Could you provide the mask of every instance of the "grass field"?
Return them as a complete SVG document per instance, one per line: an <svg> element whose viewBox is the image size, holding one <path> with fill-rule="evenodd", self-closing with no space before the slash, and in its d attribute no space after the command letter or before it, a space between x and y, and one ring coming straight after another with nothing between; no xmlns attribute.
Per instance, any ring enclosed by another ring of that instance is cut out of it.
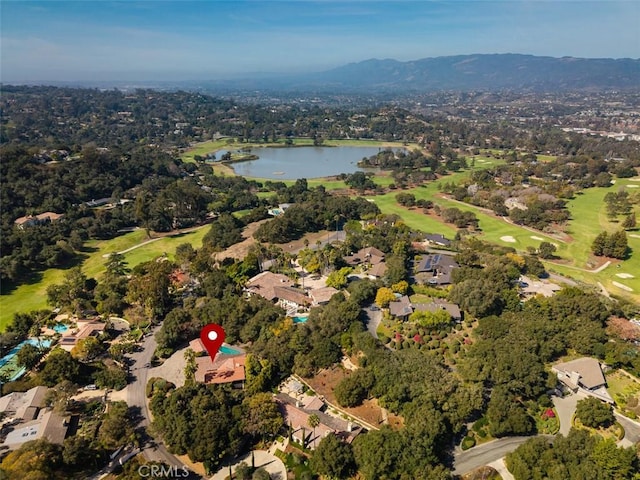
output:
<svg viewBox="0 0 640 480"><path fill-rule="evenodd" d="M49 308L46 302L46 290L49 285L62 283L66 269L48 269L37 276L32 283L20 285L8 294L0 296L0 331L4 330L6 326L17 312L25 312L37 309ZM103 273L106 260L104 255L125 250L147 241L145 230L137 230L109 240L96 240L87 242L85 257L81 264L82 270L88 277L98 278ZM173 258L173 254L177 246L183 243L192 243L197 249L202 243L202 239L208 230L206 225L193 232L181 234L171 237L164 237L141 246L125 254L125 258L130 268L146 261L151 260L166 253L169 258Z"/></svg>

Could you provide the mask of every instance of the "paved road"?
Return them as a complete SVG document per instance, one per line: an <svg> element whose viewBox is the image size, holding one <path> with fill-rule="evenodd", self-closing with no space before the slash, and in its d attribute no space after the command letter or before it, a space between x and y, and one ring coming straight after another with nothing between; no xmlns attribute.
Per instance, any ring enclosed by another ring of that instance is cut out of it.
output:
<svg viewBox="0 0 640 480"><path fill-rule="evenodd" d="M517 447L533 437L529 436L524 436L520 437L507 437L492 441L472 448L466 451L458 452L454 453L455 459L455 474L462 475L475 469L493 462L503 457L508 453L514 451Z"/></svg>
<svg viewBox="0 0 640 480"><path fill-rule="evenodd" d="M133 361L130 368L131 374L135 376L135 380L127 386L127 402L130 407L139 407L142 419L139 425L143 427L149 426L150 422L150 413L146 401L146 386L148 378L148 368L157 344L155 338L155 334L160 327L156 327L143 340L141 344L141 350L133 353L128 357ZM150 461L156 461L165 463L172 466L183 467L183 463L176 457L167 450L165 446L161 444L151 445L148 444L144 446L143 455Z"/></svg>

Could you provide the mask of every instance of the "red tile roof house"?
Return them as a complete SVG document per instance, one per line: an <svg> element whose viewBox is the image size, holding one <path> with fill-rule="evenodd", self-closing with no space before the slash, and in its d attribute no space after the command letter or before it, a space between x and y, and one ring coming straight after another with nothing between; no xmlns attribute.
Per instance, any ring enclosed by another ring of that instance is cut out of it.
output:
<svg viewBox="0 0 640 480"><path fill-rule="evenodd" d="M609 403L613 404L614 401L606 389L606 381L600 363L596 359L589 357L583 357L572 361L558 364L553 366L552 369L557 375L559 381L575 392L580 391L588 395Z"/></svg>
<svg viewBox="0 0 640 480"><path fill-rule="evenodd" d="M223 384L230 383L237 388L243 388L246 377L245 372L246 354L231 356L223 355L218 354L213 362L209 356L196 357L196 365L195 380L200 383L209 384Z"/></svg>

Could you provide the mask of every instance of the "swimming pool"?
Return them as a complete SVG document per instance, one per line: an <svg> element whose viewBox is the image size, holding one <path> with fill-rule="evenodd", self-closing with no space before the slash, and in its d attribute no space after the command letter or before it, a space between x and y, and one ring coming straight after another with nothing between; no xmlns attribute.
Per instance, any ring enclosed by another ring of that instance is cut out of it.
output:
<svg viewBox="0 0 640 480"><path fill-rule="evenodd" d="M0 371L7 374L9 379L8 381L14 381L20 378L26 373L26 369L23 367L19 367L17 363L17 354L27 343L35 346L39 346L43 348L50 348L52 341L49 339L43 339L29 338L16 346L8 353L0 359Z"/></svg>
<svg viewBox="0 0 640 480"><path fill-rule="evenodd" d="M243 353L243 351L239 349L230 346L226 344L225 344L220 347L219 352L228 355L237 355Z"/></svg>
<svg viewBox="0 0 640 480"><path fill-rule="evenodd" d="M293 317L292 318L294 323L304 323L307 321L308 317L309 316L295 316Z"/></svg>
<svg viewBox="0 0 640 480"><path fill-rule="evenodd" d="M60 323L59 323L52 327L52 329L57 333L62 333L68 330L68 325Z"/></svg>

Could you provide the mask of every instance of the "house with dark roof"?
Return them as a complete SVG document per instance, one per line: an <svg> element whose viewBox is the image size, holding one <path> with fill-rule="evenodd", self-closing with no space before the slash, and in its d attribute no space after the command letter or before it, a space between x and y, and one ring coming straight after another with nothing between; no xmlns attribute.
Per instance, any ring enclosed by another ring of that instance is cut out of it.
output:
<svg viewBox="0 0 640 480"><path fill-rule="evenodd" d="M574 392L580 391L586 394L597 398L608 403L615 403L606 388L606 380L603 373L601 365L596 359L589 357L583 357L575 360L554 365L551 369L557 374L558 380Z"/></svg>
<svg viewBox="0 0 640 480"><path fill-rule="evenodd" d="M444 237L444 235L440 234L426 234L425 236L425 240L431 245L446 247L452 246L451 245L451 241Z"/></svg>
<svg viewBox="0 0 640 480"><path fill-rule="evenodd" d="M440 254L430 254L423 256L419 262L415 265L415 276L417 281L434 285L446 285L451 283L451 276L454 269L459 267L452 256Z"/></svg>
<svg viewBox="0 0 640 480"><path fill-rule="evenodd" d="M351 266L363 265L367 265L372 266L383 262L385 258L385 254L381 251L373 247L367 247L360 250L354 254L349 256L343 257L346 263Z"/></svg>

